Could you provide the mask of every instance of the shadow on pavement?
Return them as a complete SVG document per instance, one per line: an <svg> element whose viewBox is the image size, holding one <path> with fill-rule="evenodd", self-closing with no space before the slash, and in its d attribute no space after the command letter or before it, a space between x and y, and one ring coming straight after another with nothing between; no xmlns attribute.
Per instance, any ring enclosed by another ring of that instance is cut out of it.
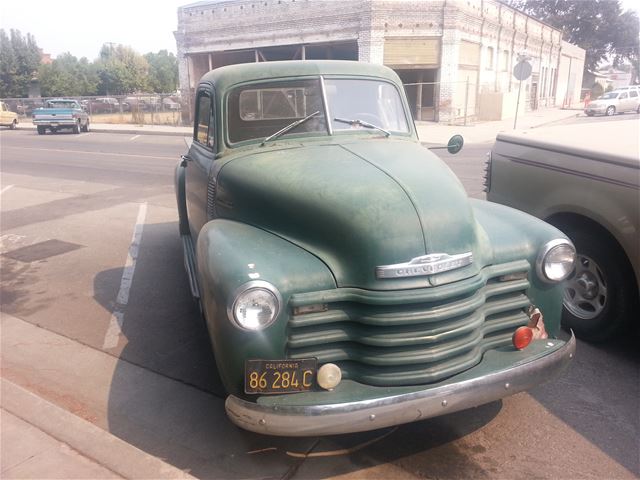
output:
<svg viewBox="0 0 640 480"><path fill-rule="evenodd" d="M640 417L638 413L638 400L640 396L640 355L637 339L632 335L604 344L598 345L585 342L579 340L574 361L567 371L557 380L537 387L528 393L556 416L616 461L636 475L640 477L640 463L638 455L638 440L640 433ZM568 339L568 334L562 331L561 338Z"/></svg>
<svg viewBox="0 0 640 480"><path fill-rule="evenodd" d="M320 438L299 438L269 437L244 431L234 426L226 417L223 400L215 395L219 388L214 359L195 304L190 297L182 256L182 248L175 223L146 224L123 326L123 335L126 341L112 379L108 408L108 424L111 432L131 444L199 477L208 478L290 478L299 471L299 476L321 477L356 471L429 450L439 459L445 451L450 461L439 461L429 467L435 474L440 468L472 476L481 470L465 453L449 443L467 435L491 421L501 410L501 401L475 409L400 427L382 440L348 455L305 460L291 456L286 452L329 451L352 448L382 435L386 430ZM106 309L113 310L115 297L112 285L118 284L123 269L113 269L98 273L93 281L96 300Z"/></svg>

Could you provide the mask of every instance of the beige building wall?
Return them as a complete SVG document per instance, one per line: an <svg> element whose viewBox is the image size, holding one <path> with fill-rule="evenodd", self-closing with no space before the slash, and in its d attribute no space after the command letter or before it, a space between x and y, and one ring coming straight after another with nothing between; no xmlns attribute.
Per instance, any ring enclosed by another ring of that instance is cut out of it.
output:
<svg viewBox="0 0 640 480"><path fill-rule="evenodd" d="M397 71L404 83L416 118L452 122L464 120L507 118L515 115L515 95L519 84L512 75L518 54L526 52L531 58L533 75L523 83L520 108L526 110L563 104L567 95L573 100L578 93L585 51L561 41L561 32L513 9L496 0L211 0L184 6L178 10L178 29L175 33L179 61L180 85L184 94L192 93L202 75L211 69L226 64L284 59L337 58L384 64Z"/></svg>

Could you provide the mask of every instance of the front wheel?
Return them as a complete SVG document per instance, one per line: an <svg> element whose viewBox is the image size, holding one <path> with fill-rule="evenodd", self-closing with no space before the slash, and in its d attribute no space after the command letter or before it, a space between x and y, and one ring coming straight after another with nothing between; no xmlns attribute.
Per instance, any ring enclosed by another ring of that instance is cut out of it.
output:
<svg viewBox="0 0 640 480"><path fill-rule="evenodd" d="M585 228L571 226L561 228L572 240L576 248L577 254L575 270L566 281L563 299L562 327L573 330L577 337L588 341L599 342L610 339L620 332L625 323L632 316L633 292L630 286L636 282L631 282L627 261L615 244L597 231L590 231Z"/></svg>
<svg viewBox="0 0 640 480"><path fill-rule="evenodd" d="M11 124L10 127L11 130L15 130L17 126L17 121L14 119Z"/></svg>
<svg viewBox="0 0 640 480"><path fill-rule="evenodd" d="M73 127L73 133L75 134L79 134L81 130L80 121L78 121Z"/></svg>
<svg viewBox="0 0 640 480"><path fill-rule="evenodd" d="M43 135L47 132L46 131L45 127L41 126L37 126L37 132L39 135Z"/></svg>
<svg viewBox="0 0 640 480"><path fill-rule="evenodd" d="M606 110L606 115L609 116L613 116L616 112L616 108L613 106L609 106Z"/></svg>
<svg viewBox="0 0 640 480"><path fill-rule="evenodd" d="M82 128L82 131L85 132L89 132L90 130L90 123L88 119L86 123Z"/></svg>

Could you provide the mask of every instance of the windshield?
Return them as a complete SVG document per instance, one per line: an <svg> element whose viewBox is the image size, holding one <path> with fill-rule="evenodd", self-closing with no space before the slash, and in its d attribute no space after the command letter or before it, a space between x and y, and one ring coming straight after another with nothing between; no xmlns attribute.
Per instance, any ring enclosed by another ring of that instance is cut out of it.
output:
<svg viewBox="0 0 640 480"><path fill-rule="evenodd" d="M606 93L599 98L603 99L614 99L618 97L619 93L620 92L610 92Z"/></svg>
<svg viewBox="0 0 640 480"><path fill-rule="evenodd" d="M327 99L332 120L332 127L334 131L345 130L352 130L355 126L336 119L349 120L359 120L391 132L408 133L409 129L400 96L393 85L384 81L372 80L327 79L325 83Z"/></svg>
<svg viewBox="0 0 640 480"><path fill-rule="evenodd" d="M284 129L277 137L313 132L323 135L328 135L326 113L330 114L332 131L336 133L355 130L366 131L379 135L381 131L408 133L409 129L400 94L392 83L376 80L326 78L324 83L327 105L323 103L323 87L320 79L302 80L290 80L246 85L233 90L228 97L227 106L229 140L233 143L258 139L263 140ZM304 122L297 122L308 117Z"/></svg>
<svg viewBox="0 0 640 480"><path fill-rule="evenodd" d="M67 108L69 109L78 108L78 106L76 102L72 101L48 101L46 104L47 108Z"/></svg>

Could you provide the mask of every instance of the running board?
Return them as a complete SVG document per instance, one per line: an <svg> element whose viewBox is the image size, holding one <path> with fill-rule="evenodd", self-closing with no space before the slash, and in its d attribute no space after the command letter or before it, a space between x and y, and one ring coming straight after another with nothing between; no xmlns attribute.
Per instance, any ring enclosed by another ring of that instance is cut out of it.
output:
<svg viewBox="0 0 640 480"><path fill-rule="evenodd" d="M199 299L200 295L197 281L196 270L196 260L195 251L192 239L190 235L181 235L183 247L184 259L185 268L188 276L191 293L194 298Z"/></svg>

